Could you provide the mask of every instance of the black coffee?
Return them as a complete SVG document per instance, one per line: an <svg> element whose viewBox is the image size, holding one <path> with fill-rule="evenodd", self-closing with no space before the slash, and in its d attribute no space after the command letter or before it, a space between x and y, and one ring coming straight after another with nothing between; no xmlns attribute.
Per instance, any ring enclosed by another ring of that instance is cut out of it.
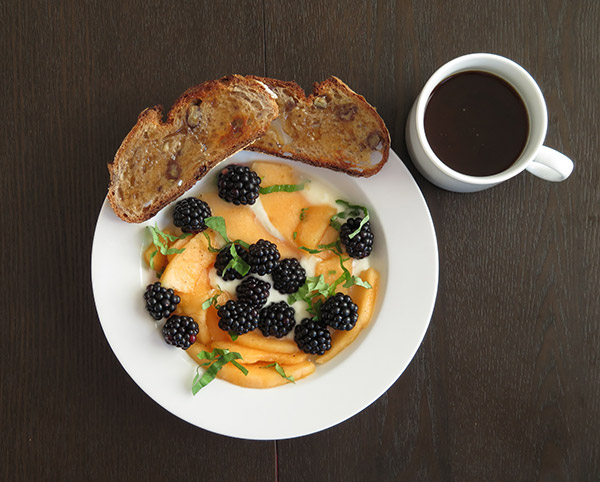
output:
<svg viewBox="0 0 600 482"><path fill-rule="evenodd" d="M529 132L529 121L526 108L519 94L504 80L492 74L478 71L466 71L451 76L436 87L429 100L425 113L424 124L427 140L438 158L455 171L474 176L486 176L499 173L507 169L518 159L526 144Z"/></svg>

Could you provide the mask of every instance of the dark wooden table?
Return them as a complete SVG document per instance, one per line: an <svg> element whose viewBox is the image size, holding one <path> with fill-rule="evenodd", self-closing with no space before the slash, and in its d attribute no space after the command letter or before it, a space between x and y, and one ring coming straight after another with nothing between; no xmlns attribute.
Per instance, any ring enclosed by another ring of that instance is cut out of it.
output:
<svg viewBox="0 0 600 482"><path fill-rule="evenodd" d="M1 200L0 355L0 481L184 480L297 481L407 480L446 481L597 481L600 477L600 141L600 3L596 1L328 1L300 2L263 0L192 2L183 1L26 2L0 1ZM90 253L96 218L105 195L108 178L106 166L143 108L160 103L168 106L186 87L230 73L255 74L294 80L306 88L334 73L378 108L391 133L393 147L413 173L429 205L438 236L440 263L439 291L431 325L417 355L399 380L376 403L341 425L307 437L283 441L255 442L224 437L196 428L165 411L138 388L121 367L103 335L94 305L90 279ZM488 191L466 195L441 191L416 173L406 151L404 128L409 107L427 78L439 66L457 55L478 51L498 53L513 59L529 70L544 91L550 113L547 143L575 159L575 172L565 183L553 184L524 174Z"/></svg>

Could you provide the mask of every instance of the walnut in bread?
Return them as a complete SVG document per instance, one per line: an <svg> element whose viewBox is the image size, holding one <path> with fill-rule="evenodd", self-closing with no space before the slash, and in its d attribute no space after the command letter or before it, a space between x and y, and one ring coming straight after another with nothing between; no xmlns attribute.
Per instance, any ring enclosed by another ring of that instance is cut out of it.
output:
<svg viewBox="0 0 600 482"><path fill-rule="evenodd" d="M140 115L137 122L122 143L112 163L108 165L110 176L108 198L115 213L123 220L136 223L145 221L189 189L214 166L259 138L266 132L272 120L277 117L278 109L273 93L255 79L234 75L203 83L189 89L176 100L163 123L162 108L158 106L144 110Z"/></svg>
<svg viewBox="0 0 600 482"><path fill-rule="evenodd" d="M287 82L269 78L251 77L264 83L276 93L280 114L272 123L266 134L251 145L250 149L344 172L356 177L368 177L378 172L388 160L390 145L390 136L385 124L374 108L360 95L351 90L346 84L336 77L331 77L322 82L314 84L312 94L307 97L301 87L294 82Z"/></svg>

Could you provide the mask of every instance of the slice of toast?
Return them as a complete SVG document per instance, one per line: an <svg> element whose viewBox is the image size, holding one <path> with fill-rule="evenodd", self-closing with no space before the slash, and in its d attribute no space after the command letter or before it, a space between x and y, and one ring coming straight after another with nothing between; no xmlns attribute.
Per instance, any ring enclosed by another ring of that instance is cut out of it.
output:
<svg viewBox="0 0 600 482"><path fill-rule="evenodd" d="M249 149L292 159L318 166L344 172L355 177L368 177L378 172L387 161L390 147L390 136L385 124L374 108L360 95L351 90L346 84L336 77L331 77L322 82L314 84L312 94L307 97L301 87L294 82L287 82L274 79L252 76L262 82L276 93L280 114L272 123L266 134L251 145Z"/></svg>
<svg viewBox="0 0 600 482"><path fill-rule="evenodd" d="M234 75L207 82L189 89L176 101L163 122L161 106L146 109L140 114L137 122L122 143L112 163L108 165L110 176L108 198L115 213L122 219L128 222L139 223L151 218L161 209L189 189L215 165L259 138L266 132L271 122L278 114L278 108L273 95L264 85L254 79Z"/></svg>

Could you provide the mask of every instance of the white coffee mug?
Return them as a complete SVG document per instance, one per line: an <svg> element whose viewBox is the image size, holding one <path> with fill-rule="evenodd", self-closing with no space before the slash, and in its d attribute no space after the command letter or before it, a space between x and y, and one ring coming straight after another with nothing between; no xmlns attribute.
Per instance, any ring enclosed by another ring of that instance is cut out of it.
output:
<svg viewBox="0 0 600 482"><path fill-rule="evenodd" d="M418 170L430 181L443 189L459 192L473 192L483 190L496 185L513 177L525 170L543 179L556 182L565 180L573 171L573 161L559 152L543 145L547 130L547 113L546 104L540 89L529 73L516 63L506 58L493 54L477 53L459 57L442 66L430 77L413 105L409 115L406 127L406 137L409 154ZM517 160L507 169L497 174L482 176L467 175L452 169L442 162L434 152L427 139L424 124L425 113L428 102L435 88L442 82L451 76L463 71L479 71L494 74L509 83L516 91L524 102L529 118L529 134L524 148Z"/></svg>

